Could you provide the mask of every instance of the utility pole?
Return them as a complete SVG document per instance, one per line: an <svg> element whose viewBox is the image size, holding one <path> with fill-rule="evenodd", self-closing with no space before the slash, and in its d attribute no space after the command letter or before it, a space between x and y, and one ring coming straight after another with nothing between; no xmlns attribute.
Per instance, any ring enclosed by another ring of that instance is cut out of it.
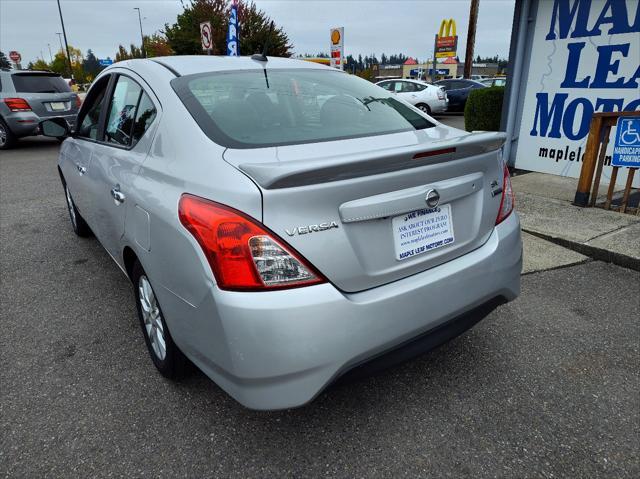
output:
<svg viewBox="0 0 640 479"><path fill-rule="evenodd" d="M60 51L63 52L64 50L62 42L62 38L61 37L62 33L60 32L56 32L56 35L58 35L60 44Z"/></svg>
<svg viewBox="0 0 640 479"><path fill-rule="evenodd" d="M70 78L73 79L73 73L69 48L63 18L60 4L60 0L57 0L57 3L61 22L66 50Z"/></svg>
<svg viewBox="0 0 640 479"><path fill-rule="evenodd" d="M52 53L50 43L47 43L50 55L50 61L52 64L53 60Z"/></svg>
<svg viewBox="0 0 640 479"><path fill-rule="evenodd" d="M464 74L464 78L471 78L473 61L476 28L479 4L479 0L471 0L468 31L467 38L467 43L465 57Z"/></svg>
<svg viewBox="0 0 640 479"><path fill-rule="evenodd" d="M139 7L133 7L135 8L133 9L138 11L139 22L141 39L141 50L143 58L146 58L146 52L144 44L144 37L142 28L141 17L141 12Z"/></svg>

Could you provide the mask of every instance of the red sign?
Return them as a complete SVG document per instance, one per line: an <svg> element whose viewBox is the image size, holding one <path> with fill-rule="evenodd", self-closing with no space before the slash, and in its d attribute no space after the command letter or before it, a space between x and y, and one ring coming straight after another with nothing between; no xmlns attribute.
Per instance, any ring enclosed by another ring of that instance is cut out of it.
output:
<svg viewBox="0 0 640 479"><path fill-rule="evenodd" d="M438 37L436 45L439 48L451 48L455 49L457 45L457 37L451 36L447 37Z"/></svg>
<svg viewBox="0 0 640 479"><path fill-rule="evenodd" d="M19 63L21 60L21 55L16 51L10 51L9 56L10 59L15 63Z"/></svg>

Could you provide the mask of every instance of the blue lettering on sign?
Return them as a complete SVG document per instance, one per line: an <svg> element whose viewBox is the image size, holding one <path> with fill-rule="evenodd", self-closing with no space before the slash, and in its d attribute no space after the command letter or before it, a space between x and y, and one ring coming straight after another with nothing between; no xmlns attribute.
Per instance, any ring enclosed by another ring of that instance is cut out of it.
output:
<svg viewBox="0 0 640 479"><path fill-rule="evenodd" d="M611 164L613 166L640 167L640 118L629 118L621 117L618 120L615 140Z"/></svg>
<svg viewBox="0 0 640 479"><path fill-rule="evenodd" d="M550 25L545 40L586 38L595 36L631 33L640 33L640 2L629 2L625 0L607 0L592 25L589 21L592 4L592 0L554 0ZM572 140L583 139L588 133L592 114L596 111L634 111L640 109L640 99L633 99L625 105L625 98L598 98L595 105L587 98L576 98L568 102L568 93L558 93L551 95L543 92L536 94L536 109L530 135L535 136L555 138L567 137ZM602 45L596 48L598 56L593 74L578 77L580 63L583 52L587 44L586 40L567 44L568 53L566 69L560 89L638 89L640 85L640 61L630 55L630 43ZM637 62L635 71L629 78L619 74L621 62ZM632 5L636 5L636 11L631 13L628 9Z"/></svg>

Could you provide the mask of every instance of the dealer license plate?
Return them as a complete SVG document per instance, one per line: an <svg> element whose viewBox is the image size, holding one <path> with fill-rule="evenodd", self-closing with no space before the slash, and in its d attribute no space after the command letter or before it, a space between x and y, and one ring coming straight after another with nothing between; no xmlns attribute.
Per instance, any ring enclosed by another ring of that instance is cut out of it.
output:
<svg viewBox="0 0 640 479"><path fill-rule="evenodd" d="M52 102L51 101L50 106L53 111L63 111L66 109L65 104L64 102Z"/></svg>
<svg viewBox="0 0 640 479"><path fill-rule="evenodd" d="M450 204L446 204L433 208L422 209L392 218L392 223L396 260L403 260L449 244L454 242L453 224Z"/></svg>

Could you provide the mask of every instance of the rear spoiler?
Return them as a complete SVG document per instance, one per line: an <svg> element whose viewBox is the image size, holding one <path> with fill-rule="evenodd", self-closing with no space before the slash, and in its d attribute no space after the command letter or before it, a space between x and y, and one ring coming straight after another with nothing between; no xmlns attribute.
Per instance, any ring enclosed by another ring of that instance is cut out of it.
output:
<svg viewBox="0 0 640 479"><path fill-rule="evenodd" d="M242 163L237 167L265 189L278 189L343 180L413 168L428 164L465 158L497 150L502 147L506 139L506 134L502 132L480 132L465 135L457 138L430 142L428 146L420 145L383 150L380 154L374 155L370 152L343 156L308 160L302 159L283 162L253 163Z"/></svg>

